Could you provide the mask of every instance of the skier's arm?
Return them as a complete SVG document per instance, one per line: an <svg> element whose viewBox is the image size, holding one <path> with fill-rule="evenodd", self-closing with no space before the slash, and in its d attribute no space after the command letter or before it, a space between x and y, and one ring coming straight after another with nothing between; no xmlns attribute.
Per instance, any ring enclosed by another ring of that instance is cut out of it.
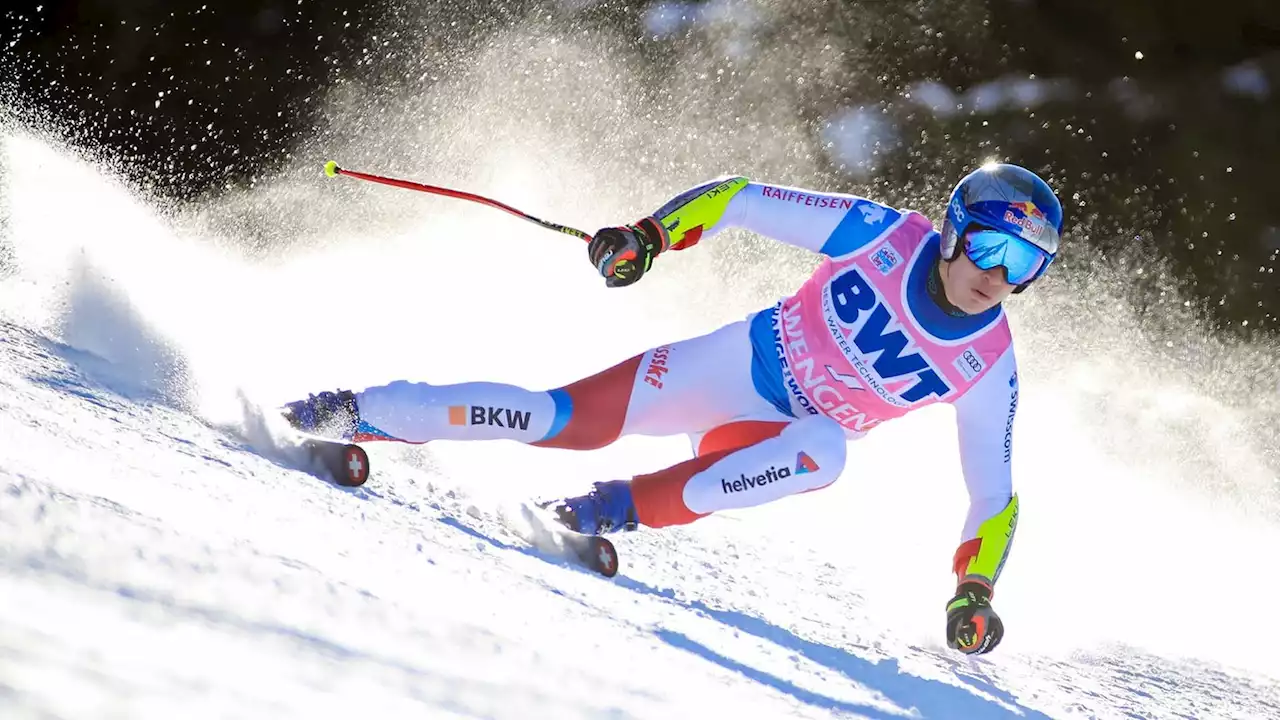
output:
<svg viewBox="0 0 1280 720"><path fill-rule="evenodd" d="M970 500L970 504L960 546L955 553L953 567L959 583L975 581L993 589L1010 551L1018 515L1018 500L1012 489L1011 465L1012 430L1018 397L1017 367L1011 346L974 386L954 403L957 411L960 458Z"/></svg>
<svg viewBox="0 0 1280 720"><path fill-rule="evenodd" d="M684 249L729 227L737 227L796 246L835 257L852 253L881 235L902 217L900 212L879 203L852 195L820 192L752 182L742 177L725 177L697 186L675 197L652 215L669 231L671 249Z"/></svg>
<svg viewBox="0 0 1280 720"><path fill-rule="evenodd" d="M589 260L611 288L634 284L648 271L656 257L669 250L681 250L694 246L703 238L730 227L738 227L835 258L850 254L880 237L902 220L901 213L878 203L851 195L825 193L754 183L743 177L733 176L710 181L679 194L651 215L630 225L600 229L587 245Z"/></svg>

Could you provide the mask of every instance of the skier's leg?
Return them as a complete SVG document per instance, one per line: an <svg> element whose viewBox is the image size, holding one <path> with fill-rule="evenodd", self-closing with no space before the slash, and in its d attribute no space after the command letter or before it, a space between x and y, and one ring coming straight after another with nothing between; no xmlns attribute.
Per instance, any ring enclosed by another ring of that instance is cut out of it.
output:
<svg viewBox="0 0 1280 720"><path fill-rule="evenodd" d="M705 434L697 457L658 472L625 480L596 483L589 494L560 501L554 508L565 525L578 532L596 534L623 529L634 529L639 525L658 527L686 524L719 510L754 506L794 494L815 490L831 484L843 470L846 448L845 432L837 422L823 416L809 416L788 424L743 420ZM709 447L707 440L718 434L723 444ZM763 438L744 446L737 444L753 438Z"/></svg>
<svg viewBox="0 0 1280 720"><path fill-rule="evenodd" d="M657 436L696 433L748 416L777 421L792 420L755 392L752 377L752 349L747 322L738 322L702 336L659 347L568 386L548 391L533 391L509 385L481 382L444 386L401 381L351 394L339 402L340 393L328 393L288 406L301 408L292 414L301 428L315 433L331 415L345 421L324 433L359 440L395 440L417 443L440 439L459 440L509 439L540 446L570 449L592 449L608 445L622 435L635 434Z"/></svg>
<svg viewBox="0 0 1280 720"><path fill-rule="evenodd" d="M284 406L284 415L294 427L309 433L363 442L382 440L421 443L437 440L475 440L508 439L535 445L561 436L572 418L577 429L555 447L586 449L603 446L616 438L626 411L626 405L639 363L638 356L566 388L548 391L535 391L501 383L477 382L447 385L399 381L353 393L348 391L326 392Z"/></svg>
<svg viewBox="0 0 1280 720"><path fill-rule="evenodd" d="M738 321L704 335L657 347L608 371L552 392L563 393L573 411L558 434L536 443L541 446L568 448L601 447L624 435L663 436L692 434L701 438L703 447L737 441L739 447L767 436L747 429L757 424L770 427L775 435L782 425L793 420L755 390L750 324ZM760 421L756 423L734 423L747 418ZM745 431L751 440L745 441L738 436Z"/></svg>
<svg viewBox="0 0 1280 720"><path fill-rule="evenodd" d="M363 439L393 439L416 443L434 440L479 440L508 439L530 444L576 449L599 448L617 439L640 358L634 357L602 372L566 387L548 391L535 391L505 384L478 382L441 386L403 381L364 390L356 395Z"/></svg>
<svg viewBox="0 0 1280 720"><path fill-rule="evenodd" d="M751 507L799 493L823 488L835 481L844 469L847 442L843 429L835 421L823 416L810 416L786 425L776 435L739 449L719 449L655 473L635 477L630 484L637 520L642 526L657 527L686 524L719 510Z"/></svg>

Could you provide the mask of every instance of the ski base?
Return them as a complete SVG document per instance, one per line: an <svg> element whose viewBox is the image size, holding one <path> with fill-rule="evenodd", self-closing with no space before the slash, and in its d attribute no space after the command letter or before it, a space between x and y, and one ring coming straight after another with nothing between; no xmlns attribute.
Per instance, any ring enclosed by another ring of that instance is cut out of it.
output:
<svg viewBox="0 0 1280 720"><path fill-rule="evenodd" d="M553 514L533 503L522 503L520 509L532 533L529 541L540 550L558 555L607 578L615 577L619 568L619 556L613 543L605 537L580 534L563 526Z"/></svg>

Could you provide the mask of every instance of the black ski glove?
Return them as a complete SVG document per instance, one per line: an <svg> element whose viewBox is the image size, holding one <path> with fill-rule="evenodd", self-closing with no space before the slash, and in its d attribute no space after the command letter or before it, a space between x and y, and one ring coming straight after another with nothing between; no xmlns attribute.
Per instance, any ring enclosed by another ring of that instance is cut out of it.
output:
<svg viewBox="0 0 1280 720"><path fill-rule="evenodd" d="M948 646L967 654L980 654L992 651L1000 642L1004 633L1003 623L990 605L991 589L980 582L963 582L957 589L957 594L947 606L947 626L946 631Z"/></svg>
<svg viewBox="0 0 1280 720"><path fill-rule="evenodd" d="M633 225L605 228L598 231L588 245L589 259L605 279L608 287L626 286L638 281L651 266L654 258L670 247L669 233L652 217L640 220Z"/></svg>

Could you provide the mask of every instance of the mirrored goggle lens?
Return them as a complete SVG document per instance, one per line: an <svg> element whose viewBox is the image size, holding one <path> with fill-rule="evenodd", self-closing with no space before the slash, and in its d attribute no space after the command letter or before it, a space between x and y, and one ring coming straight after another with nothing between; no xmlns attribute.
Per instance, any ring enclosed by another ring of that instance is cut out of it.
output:
<svg viewBox="0 0 1280 720"><path fill-rule="evenodd" d="M966 235L965 251L968 258L981 269L988 270L997 267L1004 267L1009 284L1021 285L1035 278L1050 260L1046 253L1025 240L1002 232L991 230L983 230Z"/></svg>

